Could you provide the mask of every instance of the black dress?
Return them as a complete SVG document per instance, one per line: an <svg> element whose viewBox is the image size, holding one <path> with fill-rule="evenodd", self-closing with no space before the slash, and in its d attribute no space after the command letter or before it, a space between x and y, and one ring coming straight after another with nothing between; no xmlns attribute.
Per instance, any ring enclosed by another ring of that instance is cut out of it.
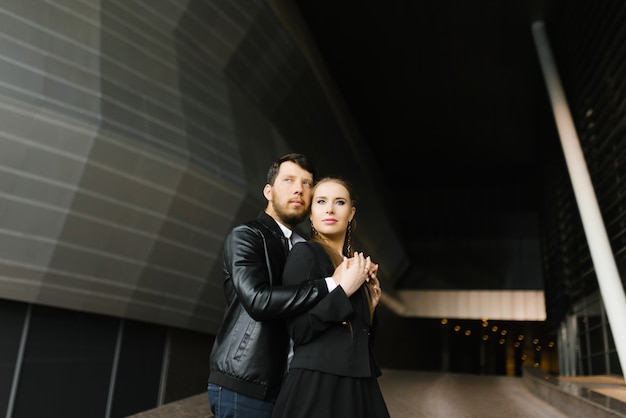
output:
<svg viewBox="0 0 626 418"><path fill-rule="evenodd" d="M371 324L365 290L361 289L348 298L339 286L311 309L285 321L294 344L294 352L289 371L283 384L271 418L389 418L389 414L377 380L381 373L372 352ZM332 276L334 268L323 247L313 241L296 244L289 254L283 276L283 285L296 284L303 280L303 273L307 272L305 280L312 280Z"/></svg>

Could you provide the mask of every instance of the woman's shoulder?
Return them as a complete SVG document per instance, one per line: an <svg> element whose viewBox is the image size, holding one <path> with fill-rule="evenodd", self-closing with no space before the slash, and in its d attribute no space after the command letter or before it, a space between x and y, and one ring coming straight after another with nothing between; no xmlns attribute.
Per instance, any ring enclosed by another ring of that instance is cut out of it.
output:
<svg viewBox="0 0 626 418"><path fill-rule="evenodd" d="M323 246L316 242L308 241L296 243L290 251L288 255L285 267L286 277L290 276L291 272L298 271L298 276L304 270L308 271L311 277L315 279L325 277L332 275L333 267L329 257L325 251ZM284 280L289 283L289 278Z"/></svg>
<svg viewBox="0 0 626 418"><path fill-rule="evenodd" d="M321 254L326 254L323 247L320 243L313 241L309 240L307 241L302 241L295 244L294 245L291 251L292 252L297 250L299 252L305 251L310 253Z"/></svg>
<svg viewBox="0 0 626 418"><path fill-rule="evenodd" d="M319 243L314 241L309 240L296 243L293 247L289 253L288 258L299 260L313 260L318 264L329 258L323 246Z"/></svg>

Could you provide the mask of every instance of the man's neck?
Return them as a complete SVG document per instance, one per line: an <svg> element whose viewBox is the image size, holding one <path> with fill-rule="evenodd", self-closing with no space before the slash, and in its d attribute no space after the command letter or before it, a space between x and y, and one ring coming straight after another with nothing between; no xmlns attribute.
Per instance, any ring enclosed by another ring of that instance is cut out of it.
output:
<svg viewBox="0 0 626 418"><path fill-rule="evenodd" d="M290 236L291 236L293 229L285 225L279 221L277 219L273 218L276 222L283 232L284 235L289 237Z"/></svg>
<svg viewBox="0 0 626 418"><path fill-rule="evenodd" d="M281 221L279 216L277 214L272 208L269 207L265 209L265 213L271 217L280 225L290 230L294 230L294 227L286 224L282 221Z"/></svg>

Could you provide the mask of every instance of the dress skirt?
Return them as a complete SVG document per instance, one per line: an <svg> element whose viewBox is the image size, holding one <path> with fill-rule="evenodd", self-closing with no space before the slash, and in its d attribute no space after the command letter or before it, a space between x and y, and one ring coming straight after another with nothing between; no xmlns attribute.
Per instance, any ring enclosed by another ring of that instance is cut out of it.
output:
<svg viewBox="0 0 626 418"><path fill-rule="evenodd" d="M274 407L272 418L390 418L389 414L376 377L362 378L339 376L322 372L303 369L290 369Z"/></svg>

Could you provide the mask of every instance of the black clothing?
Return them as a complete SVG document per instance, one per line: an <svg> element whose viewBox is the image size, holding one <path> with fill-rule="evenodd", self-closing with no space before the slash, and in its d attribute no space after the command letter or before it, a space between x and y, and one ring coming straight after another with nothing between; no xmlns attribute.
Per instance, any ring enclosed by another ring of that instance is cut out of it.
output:
<svg viewBox="0 0 626 418"><path fill-rule="evenodd" d="M389 414L376 379L382 373L373 356L370 316L364 285L348 299L341 286L334 290L326 297L306 312L287 319L287 327L294 343L294 353L285 382L276 403L272 418L336 417L341 418L388 418ZM283 275L285 284L297 284L305 278L309 280L326 276L334 271L330 258L321 245L314 242L296 244L290 252Z"/></svg>
<svg viewBox="0 0 626 418"><path fill-rule="evenodd" d="M272 418L282 417L301 418L389 418L390 416L378 384L375 377L358 378L341 376L333 374L304 369L290 369L273 411Z"/></svg>
<svg viewBox="0 0 626 418"><path fill-rule="evenodd" d="M223 288L227 303L222 324L215 338L210 359L210 373L208 381L257 399L273 401L277 396L286 371L287 359L290 344L283 318L305 311L329 293L324 277L314 281L308 281L300 286L282 286L282 275L288 249L283 244L284 235L274 219L263 212L257 219L235 227L226 238L223 251Z"/></svg>

